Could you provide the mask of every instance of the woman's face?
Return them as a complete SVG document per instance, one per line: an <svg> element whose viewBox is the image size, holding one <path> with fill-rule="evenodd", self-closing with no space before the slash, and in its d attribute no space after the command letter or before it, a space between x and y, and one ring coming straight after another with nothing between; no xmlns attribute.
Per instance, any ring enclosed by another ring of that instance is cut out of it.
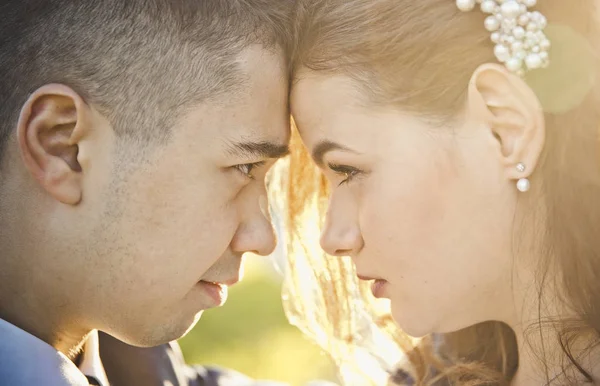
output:
<svg viewBox="0 0 600 386"><path fill-rule="evenodd" d="M511 277L512 264L511 245L513 220L517 195L514 184L507 180L498 161L499 145L492 132L467 113L449 128L434 125L417 116L394 109L369 107L349 77L319 74L305 69L292 91L292 112L304 143L331 184L332 193L325 227L322 232L321 245L331 255L351 255L360 276L383 280L374 295L391 299L393 317L408 334L420 336L433 332L451 332L488 319L504 319L512 304Z"/></svg>

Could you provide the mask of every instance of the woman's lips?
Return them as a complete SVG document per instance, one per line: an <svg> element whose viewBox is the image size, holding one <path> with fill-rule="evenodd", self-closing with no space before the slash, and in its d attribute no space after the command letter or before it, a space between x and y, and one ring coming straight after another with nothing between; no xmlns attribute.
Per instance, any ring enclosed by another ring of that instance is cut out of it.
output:
<svg viewBox="0 0 600 386"><path fill-rule="evenodd" d="M379 278L362 275L361 276L360 274L356 276L361 280L368 281L374 281L371 285L371 290L373 294L376 298L385 298L385 290L387 286L388 282L386 280Z"/></svg>
<svg viewBox="0 0 600 386"><path fill-rule="evenodd" d="M361 280L367 281L374 280L378 280L378 278L372 277L361 275L357 275L357 277Z"/></svg>
<svg viewBox="0 0 600 386"><path fill-rule="evenodd" d="M377 279L372 283L371 290L373 294L376 298L387 298L386 294L385 296L386 289L388 282L382 279Z"/></svg>

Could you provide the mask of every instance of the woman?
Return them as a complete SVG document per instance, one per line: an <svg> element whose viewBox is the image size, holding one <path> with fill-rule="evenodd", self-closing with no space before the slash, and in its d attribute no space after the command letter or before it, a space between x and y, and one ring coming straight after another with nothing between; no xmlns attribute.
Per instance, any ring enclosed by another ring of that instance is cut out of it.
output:
<svg viewBox="0 0 600 386"><path fill-rule="evenodd" d="M355 276L372 281L373 296L391 300L391 313L403 333L389 332L409 354L403 371L397 373L396 383L482 385L576 385L600 381L600 185L600 94L598 57L599 29L596 0L490 0L301 0L297 16L298 41L294 58L294 80L291 95L292 113L306 150L297 147L292 157L289 202L294 258L288 289L289 298L305 299L287 306L293 321L325 343L325 334L335 355L342 356L344 345L368 351L355 329L366 327L364 315L357 315ZM306 238L310 211L300 209L309 199L329 195L328 207L319 199L307 208L328 209L319 244L329 256L350 256L357 272L344 260L318 260ZM319 292L303 290L311 263ZM327 309L319 321L309 310L314 300ZM312 179L309 153L327 182ZM389 322L375 317L371 320L389 330ZM406 336L423 337L415 343ZM377 354L377 344L369 352Z"/></svg>

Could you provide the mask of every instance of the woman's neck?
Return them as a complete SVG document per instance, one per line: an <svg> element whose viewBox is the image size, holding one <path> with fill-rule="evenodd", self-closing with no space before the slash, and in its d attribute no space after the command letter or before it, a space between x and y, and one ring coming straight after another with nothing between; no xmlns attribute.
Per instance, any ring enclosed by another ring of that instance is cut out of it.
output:
<svg viewBox="0 0 600 386"><path fill-rule="evenodd" d="M553 346L547 345L547 353L541 356L534 354L527 343L519 345L519 367L511 385L516 386L544 385L585 384L589 382L589 377L596 382L600 380L600 351L596 349L589 351L589 342L587 347L574 347L571 351L572 356L576 363L571 361L558 342L558 337L555 337ZM552 343L551 340L545 343Z"/></svg>
<svg viewBox="0 0 600 386"><path fill-rule="evenodd" d="M543 385L585 384L588 379L580 369L586 372L595 380L600 380L600 349L593 347L598 333L588 331L584 328L569 328L568 332L576 332L565 336L564 320L576 320L576 315L568 315L560 311L559 308L547 303L541 308L546 310L550 316L539 315L539 300L534 304L529 307L523 307L523 310L536 310L532 313L519 315L521 322L511 325L517 337L519 360L519 366L511 385L516 386Z"/></svg>

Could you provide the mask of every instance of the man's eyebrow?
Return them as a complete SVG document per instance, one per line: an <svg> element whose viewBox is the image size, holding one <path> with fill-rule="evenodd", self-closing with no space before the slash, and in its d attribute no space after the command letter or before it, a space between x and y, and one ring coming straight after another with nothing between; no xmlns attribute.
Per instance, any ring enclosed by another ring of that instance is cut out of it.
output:
<svg viewBox="0 0 600 386"><path fill-rule="evenodd" d="M229 153L235 156L253 156L263 158L269 158L276 159L284 157L290 153L288 144L281 144L268 141L260 141L256 142L252 141L245 141L241 142L228 143L228 149Z"/></svg>
<svg viewBox="0 0 600 386"><path fill-rule="evenodd" d="M312 152L312 157L315 162L318 166L323 167L323 159L326 153L335 150L339 150L358 154L359 153L342 145L328 140L323 140L318 143L314 148Z"/></svg>

